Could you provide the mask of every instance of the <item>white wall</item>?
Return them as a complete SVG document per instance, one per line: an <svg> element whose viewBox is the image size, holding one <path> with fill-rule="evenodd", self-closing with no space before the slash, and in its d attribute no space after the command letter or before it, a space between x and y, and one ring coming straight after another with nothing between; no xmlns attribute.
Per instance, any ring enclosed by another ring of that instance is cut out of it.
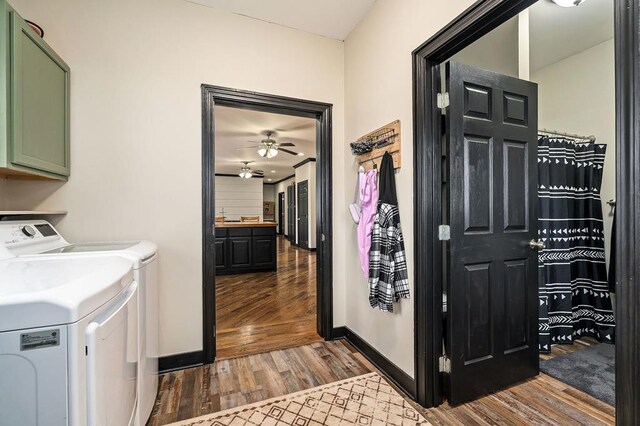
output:
<svg viewBox="0 0 640 426"><path fill-rule="evenodd" d="M296 190L297 192L297 184L308 180L308 198L309 202L308 211L309 222L308 224L309 248L316 248L316 225L317 221L316 212L316 161L311 161L295 169L295 174ZM296 242L299 243L298 238L299 233L298 228L298 223L296 220ZM296 212L299 206L296 202Z"/></svg>
<svg viewBox="0 0 640 426"><path fill-rule="evenodd" d="M607 262L609 254L612 217L609 206L604 203L615 196L615 95L614 40L612 39L532 73L531 79L538 83L539 127L549 129L584 135L595 135L598 143L607 144L601 196L603 203L603 213L605 221L605 243Z"/></svg>
<svg viewBox="0 0 640 426"><path fill-rule="evenodd" d="M232 14L180 0L120 0L98 1L74 0L11 0L12 5L26 18L39 23L46 31L45 39L71 66L71 179L66 183L30 181L15 181L8 185L8 208L69 210L69 214L59 222L59 228L70 240L145 239L157 241L160 251L160 352L162 356L202 349L201 144L201 83L333 103L334 177L336 196L333 203L336 212L346 211L341 185L344 171L344 46L342 42ZM334 243L335 326L344 325L344 273L347 248L340 237ZM338 215L334 222L334 235L345 235L347 223Z"/></svg>
<svg viewBox="0 0 640 426"><path fill-rule="evenodd" d="M472 44L468 46L460 52L452 57L451 60L461 63L475 66L479 68L496 72L502 74L518 77L519 73L518 42L518 17L516 16L503 24Z"/></svg>
<svg viewBox="0 0 640 426"><path fill-rule="evenodd" d="M263 179L255 178L251 178L247 179L238 177L215 176L215 215L221 216L224 208L224 215L226 220L240 220L241 216L259 216L261 221L263 220Z"/></svg>
<svg viewBox="0 0 640 426"><path fill-rule="evenodd" d="M405 240L412 298L414 294L414 285L426 285L430 283L414 283L412 278L415 261L413 254L413 220L412 79L412 51L473 3L473 0L427 1L421 0L377 0L369 13L345 41L345 137L348 142L396 119L401 119L402 147L402 167L396 175L401 221ZM356 228L346 208L334 210L335 221L345 224L345 263L344 274L345 290L342 296L345 301L346 325L409 375L414 376L414 345L413 300L403 300L394 313L384 313L369 307L367 284L359 267L356 239ZM340 181L334 181L334 189L342 199L343 207L352 201L357 167L346 143L337 145L333 149L342 151L346 157ZM341 240L340 230L335 229L334 240Z"/></svg>
<svg viewBox="0 0 640 426"><path fill-rule="evenodd" d="M287 206L288 204L287 187L295 183L295 178L293 177L281 182L280 182L275 185L275 189L276 199L280 192L284 192L284 223L278 225L283 227L282 231L284 235L288 235L287 230L288 211ZM276 220L279 220L279 206L276 201Z"/></svg>

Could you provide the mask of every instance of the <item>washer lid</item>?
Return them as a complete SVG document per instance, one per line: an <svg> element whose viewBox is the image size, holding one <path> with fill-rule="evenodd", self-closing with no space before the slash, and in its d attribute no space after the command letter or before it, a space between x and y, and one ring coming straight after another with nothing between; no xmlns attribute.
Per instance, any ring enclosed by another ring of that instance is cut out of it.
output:
<svg viewBox="0 0 640 426"><path fill-rule="evenodd" d="M76 322L102 306L118 294L132 282L132 263L121 257L86 257L80 258L52 257L39 259L29 258L14 258L0 261L0 332L21 329L72 323Z"/></svg>
<svg viewBox="0 0 640 426"><path fill-rule="evenodd" d="M148 259L157 253L157 246L153 242L142 240L140 241L113 241L95 242L73 243L40 253L41 255L54 254L79 254L84 253L116 255L114 254L123 255L129 257L134 261L136 268L139 267L138 263Z"/></svg>

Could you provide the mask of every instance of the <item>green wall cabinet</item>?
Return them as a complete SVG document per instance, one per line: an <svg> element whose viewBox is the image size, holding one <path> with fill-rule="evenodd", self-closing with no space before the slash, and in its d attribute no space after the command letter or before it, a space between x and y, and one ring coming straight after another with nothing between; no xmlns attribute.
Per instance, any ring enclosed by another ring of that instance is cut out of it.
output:
<svg viewBox="0 0 640 426"><path fill-rule="evenodd" d="M0 120L3 124L0 135L0 176L26 178L46 178L66 180L70 173L70 119L69 115L70 91L70 70L68 66L43 39L39 37L18 13L5 0L0 0L0 90Z"/></svg>

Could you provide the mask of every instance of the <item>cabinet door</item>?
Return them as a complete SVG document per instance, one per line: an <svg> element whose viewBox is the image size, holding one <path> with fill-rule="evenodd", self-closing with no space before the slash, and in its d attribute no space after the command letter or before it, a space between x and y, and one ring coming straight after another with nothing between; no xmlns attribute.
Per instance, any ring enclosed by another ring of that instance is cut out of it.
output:
<svg viewBox="0 0 640 426"><path fill-rule="evenodd" d="M275 236L253 236L253 249L254 267L275 267L276 244L276 240Z"/></svg>
<svg viewBox="0 0 640 426"><path fill-rule="evenodd" d="M69 176L70 166L69 143L69 68L64 62L28 25L17 13L11 11L11 51L12 61L10 74L12 105L11 121L12 125L12 141L10 145L10 157L13 164L63 176Z"/></svg>
<svg viewBox="0 0 640 426"><path fill-rule="evenodd" d="M252 238L248 236L249 237L229 237L229 265L230 269L245 269L251 267L252 247Z"/></svg>
<svg viewBox="0 0 640 426"><path fill-rule="evenodd" d="M218 272L226 270L228 266L228 249L227 238L215 238L215 264L216 272Z"/></svg>

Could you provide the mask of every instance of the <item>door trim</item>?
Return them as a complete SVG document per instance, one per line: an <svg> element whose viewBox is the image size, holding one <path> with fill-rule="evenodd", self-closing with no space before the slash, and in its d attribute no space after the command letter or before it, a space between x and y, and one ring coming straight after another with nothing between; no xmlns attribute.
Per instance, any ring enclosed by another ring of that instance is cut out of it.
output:
<svg viewBox="0 0 640 426"><path fill-rule="evenodd" d="M536 0L479 0L413 52L414 186L416 197L414 208L414 234L421 237L414 239L415 258L424 260L415 265L414 283L430 283L415 286L415 375L417 392L416 401L426 407L438 406L442 401L442 385L438 367L442 337L442 247L437 238L437 228L441 223L441 139L442 124L436 98L439 89L440 64L450 57L533 4ZM617 424L632 424L640 415L640 390L632 379L640 375L640 340L635 332L640 328L640 316L634 315L640 298L640 287L631 285L640 279L640 265L634 262L640 255L640 201L637 196L640 191L640 0L616 0L615 5L616 140L617 156L616 178L617 182L616 194L618 211L616 252L626 254L616 259L617 289L616 308L618 324L616 351L616 410Z"/></svg>
<svg viewBox="0 0 640 426"><path fill-rule="evenodd" d="M203 256L203 362L207 364L215 361L215 275L214 221L215 183L215 130L214 111L216 106L222 106L311 118L316 119L316 150L319 166L316 170L318 186L316 194L317 216L316 232L318 245L317 256L317 330L319 335L327 340L332 339L333 319L332 257L332 104L222 87L203 84L201 88L202 118L202 234Z"/></svg>

